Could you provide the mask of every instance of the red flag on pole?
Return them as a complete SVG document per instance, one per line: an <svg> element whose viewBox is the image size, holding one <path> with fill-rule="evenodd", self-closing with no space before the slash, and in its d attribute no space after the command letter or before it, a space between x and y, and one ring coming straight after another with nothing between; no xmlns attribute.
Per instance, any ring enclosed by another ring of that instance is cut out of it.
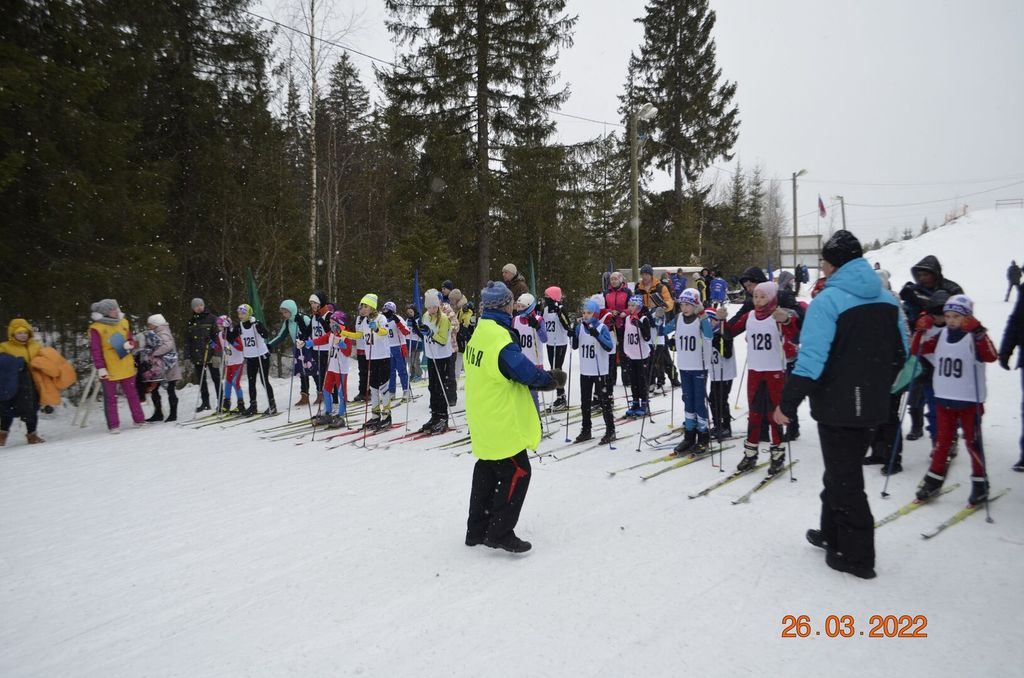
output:
<svg viewBox="0 0 1024 678"><path fill-rule="evenodd" d="M818 197L818 209L820 218L825 218L827 214L825 205L822 200L820 194Z"/></svg>

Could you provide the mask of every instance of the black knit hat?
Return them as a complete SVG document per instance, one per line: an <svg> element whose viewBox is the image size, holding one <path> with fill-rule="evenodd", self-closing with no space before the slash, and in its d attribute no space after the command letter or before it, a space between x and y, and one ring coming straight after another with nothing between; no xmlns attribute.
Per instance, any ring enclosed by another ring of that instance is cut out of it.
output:
<svg viewBox="0 0 1024 678"><path fill-rule="evenodd" d="M821 255L824 260L838 268L852 260L863 256L863 251L860 241L848 230L839 230L832 235L823 247Z"/></svg>

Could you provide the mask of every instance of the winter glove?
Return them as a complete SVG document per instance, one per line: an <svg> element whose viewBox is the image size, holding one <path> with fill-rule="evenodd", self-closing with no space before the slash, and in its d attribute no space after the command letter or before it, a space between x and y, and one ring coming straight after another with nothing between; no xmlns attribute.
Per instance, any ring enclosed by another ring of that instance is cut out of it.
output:
<svg viewBox="0 0 1024 678"><path fill-rule="evenodd" d="M429 336L433 333L429 325L425 323L421 322L416 328L421 337Z"/></svg>
<svg viewBox="0 0 1024 678"><path fill-rule="evenodd" d="M394 321L395 317L395 315L392 311L388 310L386 310L381 313L383 314L386 319L390 321Z"/></svg>
<svg viewBox="0 0 1024 678"><path fill-rule="evenodd" d="M785 324L790 320L790 313L785 309L781 308L777 308L772 314L773 319L777 322Z"/></svg>
<svg viewBox="0 0 1024 678"><path fill-rule="evenodd" d="M1002 368L1006 370L1010 370L1009 361L1011 357L1009 353L1001 353L999 356L999 363Z"/></svg>
<svg viewBox="0 0 1024 678"><path fill-rule="evenodd" d="M536 315L531 313L526 316L526 322L535 330L539 328L539 321Z"/></svg>
<svg viewBox="0 0 1024 678"><path fill-rule="evenodd" d="M304 345L306 349L312 349L314 345L312 339L308 339L301 345Z"/></svg>
<svg viewBox="0 0 1024 678"><path fill-rule="evenodd" d="M929 313L923 313L919 315L914 327L915 331L926 331L934 327L934 319Z"/></svg>
<svg viewBox="0 0 1024 678"><path fill-rule="evenodd" d="M720 321L725 321L728 316L728 311L724 306L719 308L715 312L716 318Z"/></svg>
<svg viewBox="0 0 1024 678"><path fill-rule="evenodd" d="M108 379L108 370L104 367L102 367L97 370L98 377L102 380Z"/></svg>
<svg viewBox="0 0 1024 678"><path fill-rule="evenodd" d="M961 329L965 332L970 332L977 338L979 338L985 334L986 330L974 316L965 317L961 325Z"/></svg>
<svg viewBox="0 0 1024 678"><path fill-rule="evenodd" d="M372 333L376 331L378 326L376 320L372 319L368 321L368 326Z"/></svg>
<svg viewBox="0 0 1024 678"><path fill-rule="evenodd" d="M564 388L568 378L567 373L562 370L556 369L548 370L548 373L551 377L551 381L547 387L539 390L548 391Z"/></svg>

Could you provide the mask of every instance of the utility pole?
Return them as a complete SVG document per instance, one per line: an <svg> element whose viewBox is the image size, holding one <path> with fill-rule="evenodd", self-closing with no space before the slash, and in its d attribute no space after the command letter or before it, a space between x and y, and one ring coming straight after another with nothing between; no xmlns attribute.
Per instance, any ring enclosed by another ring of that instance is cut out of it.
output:
<svg viewBox="0 0 1024 678"><path fill-rule="evenodd" d="M845 201L844 196L839 195L841 196L837 196L839 200L841 205L842 223L843 230L847 229L845 213Z"/></svg>
<svg viewBox="0 0 1024 678"><path fill-rule="evenodd" d="M638 116L636 112L631 112L629 118L630 168L630 190L631 212L630 222L633 232L633 264L632 279L635 284L639 279L639 217L638 194L639 190L638 149Z"/></svg>
<svg viewBox="0 0 1024 678"><path fill-rule="evenodd" d="M638 120L648 121L656 115L658 109L650 103L644 103L638 110L630 113L629 120L630 165L631 211L630 221L633 231L633 275L632 279L635 284L639 282L639 225L640 221L638 201L639 193L639 159Z"/></svg>
<svg viewBox="0 0 1024 678"><path fill-rule="evenodd" d="M316 0L310 0L309 7L309 20L308 25L310 37L310 78L311 82L310 97L310 130L309 143L310 165L310 212L309 235L310 257L310 281L311 289L316 289L317 271L317 264L316 247L318 238L317 217L317 157L316 114L318 94L317 83L316 41L314 37L316 33Z"/></svg>
<svg viewBox="0 0 1024 678"><path fill-rule="evenodd" d="M802 169L798 172L792 173L792 190L793 224L793 266L794 272L799 264L798 259L798 222L797 199L797 178L807 173L806 169ZM782 267L780 261L780 269Z"/></svg>

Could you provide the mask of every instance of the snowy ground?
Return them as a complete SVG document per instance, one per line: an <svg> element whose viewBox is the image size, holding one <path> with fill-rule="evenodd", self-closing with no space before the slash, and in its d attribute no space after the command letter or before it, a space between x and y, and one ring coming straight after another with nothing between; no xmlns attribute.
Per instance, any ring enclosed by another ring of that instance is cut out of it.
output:
<svg viewBox="0 0 1024 678"><path fill-rule="evenodd" d="M867 582L831 571L802 535L817 523L821 467L814 426L805 413L804 436L792 446L797 482L778 481L743 506L729 502L755 483L750 476L698 500L686 496L722 476L707 460L642 483L636 471L610 478L606 472L664 453L636 449L637 437L563 461L534 461L534 476L518 533L535 544L533 552L519 558L462 543L473 457L433 448L435 441L367 449L263 440L255 431L285 418L230 428L192 429L165 424L108 437L97 416L86 430L70 428L70 408L42 421L46 446L27 447L18 423L0 457L0 676L574 676L1011 675L1019 672L1024 652L1017 638L1021 603L1019 562L1024 554L1024 475L1011 472L1020 431L1019 375L990 366L985 436L993 487L1015 490L992 506L994 525L978 514L928 543L918 536L963 506L969 489L967 460L954 461L950 478L960 489L877 532L878 578ZM977 314L998 339L1011 305L1002 303L1007 244L1024 242L1024 212L985 213L874 254L902 285L917 258L932 252L977 301ZM892 479L889 500L879 497L884 478L871 466L865 475L876 518L908 501L926 467L928 448L924 440L907 444L904 473ZM893 639L861 637L872 614L927 615L927 639ZM857 633L850 639L824 637L825 616L853 614ZM783 615L810 615L813 632L808 638L780 638ZM412 403L411 425L425 420L426 397ZM666 431L670 413L655 416L654 431ZM742 453L737 447L724 453L730 471ZM284 401L288 382L277 383L278 401ZM560 430L541 449L561 444ZM640 427L632 423L619 429L623 437ZM187 389L182 406L196 397Z"/></svg>

